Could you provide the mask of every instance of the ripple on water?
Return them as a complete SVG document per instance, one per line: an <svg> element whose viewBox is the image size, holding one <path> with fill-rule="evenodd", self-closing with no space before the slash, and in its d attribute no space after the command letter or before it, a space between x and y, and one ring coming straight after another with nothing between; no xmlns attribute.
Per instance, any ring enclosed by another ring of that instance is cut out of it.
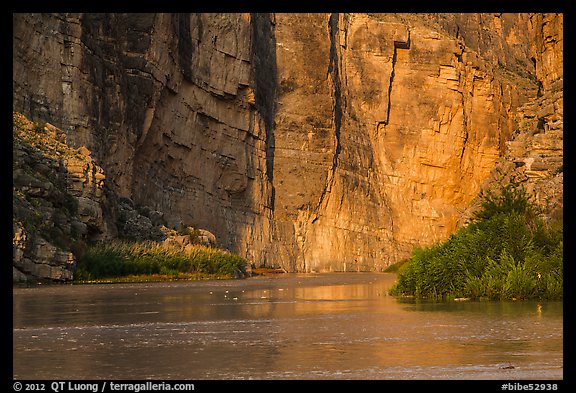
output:
<svg viewBox="0 0 576 393"><path fill-rule="evenodd" d="M295 277L203 283L182 283L60 288L64 291L14 291L13 368L15 378L26 379L108 378L197 379L502 379L562 379L563 341L562 306L545 303L540 314L533 312L531 304L477 304L470 302L454 304L412 304L399 302L388 296L380 296L393 281L390 275L359 275L341 274L307 278ZM501 369L509 364L515 368ZM60 309L71 310L60 314Z"/></svg>

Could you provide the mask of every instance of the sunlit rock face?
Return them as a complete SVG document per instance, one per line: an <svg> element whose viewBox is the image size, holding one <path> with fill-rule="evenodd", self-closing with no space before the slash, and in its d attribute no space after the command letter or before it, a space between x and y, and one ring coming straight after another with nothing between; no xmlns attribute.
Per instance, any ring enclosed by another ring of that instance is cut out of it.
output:
<svg viewBox="0 0 576 393"><path fill-rule="evenodd" d="M462 222L468 207L503 160L524 161L529 172L547 166L542 178L557 177L562 155L562 15L552 14L45 14L14 14L13 108L35 120L48 121L65 131L71 146L87 146L103 169L109 191L164 213L168 225L193 225L214 232L221 245L244 256L256 265L279 265L290 271L380 270L408 255L414 247L446 239ZM543 128L528 142L521 142L529 130ZM538 156L546 148L552 160Z"/></svg>

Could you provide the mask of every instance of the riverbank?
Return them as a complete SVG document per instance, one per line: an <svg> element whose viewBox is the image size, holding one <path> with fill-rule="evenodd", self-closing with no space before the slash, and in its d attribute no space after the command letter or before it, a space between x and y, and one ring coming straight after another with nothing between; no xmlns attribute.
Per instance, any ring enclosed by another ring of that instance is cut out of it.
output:
<svg viewBox="0 0 576 393"><path fill-rule="evenodd" d="M156 283L182 281L199 281L222 280L234 280L262 276L267 276L271 275L276 276L282 275L288 273L282 269L266 268L247 268L244 276L240 277L238 275L222 274L194 273L161 274L139 275L131 275L123 277L116 277L87 280L75 280L71 283L75 285L90 284L105 284L128 283Z"/></svg>
<svg viewBox="0 0 576 393"><path fill-rule="evenodd" d="M164 275L160 274L140 275L133 275L122 277L116 277L87 280L76 280L72 281L72 285L97 284L113 284L136 283L158 283L163 282L186 281L218 280L226 280L235 279L239 278L228 275L218 275L199 273L181 273L176 275Z"/></svg>

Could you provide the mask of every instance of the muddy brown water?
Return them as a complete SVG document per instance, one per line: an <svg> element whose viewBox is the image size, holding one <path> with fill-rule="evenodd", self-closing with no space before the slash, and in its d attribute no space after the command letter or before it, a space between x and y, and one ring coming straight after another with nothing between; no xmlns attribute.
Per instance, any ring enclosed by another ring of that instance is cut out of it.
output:
<svg viewBox="0 0 576 393"><path fill-rule="evenodd" d="M388 296L387 291L396 279L395 274L355 273L285 274L239 280L137 284L77 285L13 289L13 378L21 379L320 379L563 379L563 310L561 302L425 302Z"/></svg>

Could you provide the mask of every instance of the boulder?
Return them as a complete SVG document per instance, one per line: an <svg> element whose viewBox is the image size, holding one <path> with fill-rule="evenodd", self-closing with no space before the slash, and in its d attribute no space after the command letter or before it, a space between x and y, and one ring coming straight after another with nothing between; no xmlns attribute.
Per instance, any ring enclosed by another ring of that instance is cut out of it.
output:
<svg viewBox="0 0 576 393"><path fill-rule="evenodd" d="M209 231L204 229L199 229L198 232L198 236L200 243L206 246L212 247L216 247L217 245L217 240L215 235Z"/></svg>

